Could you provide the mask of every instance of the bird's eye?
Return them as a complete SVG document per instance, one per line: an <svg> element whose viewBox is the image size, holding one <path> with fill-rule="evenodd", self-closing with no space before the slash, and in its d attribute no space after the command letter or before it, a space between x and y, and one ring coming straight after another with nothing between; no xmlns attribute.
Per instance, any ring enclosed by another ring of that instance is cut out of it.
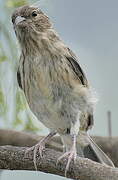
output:
<svg viewBox="0 0 118 180"><path fill-rule="evenodd" d="M37 16L37 12L35 10L33 13L32 11L32 16L35 17Z"/></svg>

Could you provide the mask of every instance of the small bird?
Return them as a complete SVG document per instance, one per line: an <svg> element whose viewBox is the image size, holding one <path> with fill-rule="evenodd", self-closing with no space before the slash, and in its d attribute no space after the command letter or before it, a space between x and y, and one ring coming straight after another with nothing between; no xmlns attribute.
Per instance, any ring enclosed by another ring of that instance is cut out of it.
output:
<svg viewBox="0 0 118 180"><path fill-rule="evenodd" d="M39 151L41 157L43 157L43 151L45 147L45 143L52 137L57 134L59 134L62 140L64 147L65 151L63 155L57 160L57 162L61 161L63 158L67 158L67 162L65 170L65 175L66 175L71 161L75 161L77 156L86 157L96 161L110 166L114 166L112 162L103 152L93 141L90 137L87 132L93 125L94 120L93 119L94 107L96 102L96 98L94 97L94 93L79 63L78 59L74 53L66 46L54 29L50 20L42 11L39 7L35 7L27 5L26 6L20 7L15 10L12 16L12 21L14 28L15 33L20 45L21 50L21 54L17 73L17 77L18 83L20 87L24 92L29 106L32 111L36 116L51 132L37 144L34 146L28 149L27 153L32 150L34 153L34 162L35 168L37 168L36 161L36 156ZM85 151L86 146L87 150Z"/></svg>

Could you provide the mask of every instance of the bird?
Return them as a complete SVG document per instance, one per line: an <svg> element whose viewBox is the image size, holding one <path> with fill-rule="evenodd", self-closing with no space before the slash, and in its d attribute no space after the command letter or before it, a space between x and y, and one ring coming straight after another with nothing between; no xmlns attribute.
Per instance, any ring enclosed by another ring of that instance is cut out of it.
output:
<svg viewBox="0 0 118 180"><path fill-rule="evenodd" d="M27 101L31 110L34 114L49 130L49 134L45 137L37 144L35 146L28 148L27 153L32 150L34 154L33 159L35 168L37 169L36 155L39 151L41 158L43 158L43 153L45 148L45 144L54 136L57 134L60 136L64 147L64 151L63 155L58 158L57 164L63 159L67 159L67 163L65 169L65 177L67 174L71 161L77 162L76 161L77 156L89 158L97 162L110 166L114 166L113 162L107 156L98 146L91 138L88 133L88 130L92 128L94 123L94 112L96 101L96 96L83 70L80 65L79 59L75 54L63 41L53 27L53 25L49 17L42 11L40 7L34 7L30 5L24 5L26 6L19 7L14 11L11 18L16 36L20 45L21 53L17 73L17 79L19 86L24 92Z"/></svg>

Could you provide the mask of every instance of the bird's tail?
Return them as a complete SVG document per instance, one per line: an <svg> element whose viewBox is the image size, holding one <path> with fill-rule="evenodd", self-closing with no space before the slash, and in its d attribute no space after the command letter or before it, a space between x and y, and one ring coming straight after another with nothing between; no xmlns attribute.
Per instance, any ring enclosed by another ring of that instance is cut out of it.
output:
<svg viewBox="0 0 118 180"><path fill-rule="evenodd" d="M77 155L80 157L84 157L92 160L99 163L114 167L114 165L112 161L110 159L98 146L85 131L79 131L79 133L76 140L77 141L76 145ZM69 135L61 135L62 141L65 146L64 150L67 151L69 151L71 149L72 145L72 137Z"/></svg>
<svg viewBox="0 0 118 180"><path fill-rule="evenodd" d="M87 146L83 148L83 151L84 157L88 158L94 161L98 162L102 164L106 164L106 165L114 167L114 165L112 161L110 159L98 146L92 139L91 137L87 135L88 136L87 140L88 138L89 142Z"/></svg>

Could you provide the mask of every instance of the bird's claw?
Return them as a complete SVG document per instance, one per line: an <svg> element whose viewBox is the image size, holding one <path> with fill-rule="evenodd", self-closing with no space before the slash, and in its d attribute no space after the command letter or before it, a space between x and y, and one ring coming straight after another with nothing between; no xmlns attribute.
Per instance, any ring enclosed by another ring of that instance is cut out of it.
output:
<svg viewBox="0 0 118 180"><path fill-rule="evenodd" d="M76 161L76 155L77 157L76 151L77 150L74 149L70 150L70 151L65 153L60 157L58 159L56 164L57 166L59 162L64 158L68 158L68 159L65 170L65 178L67 176L67 172L69 169L69 167L71 160L74 160L74 164Z"/></svg>
<svg viewBox="0 0 118 180"><path fill-rule="evenodd" d="M47 134L49 135L41 139L39 143L34 146L27 149L25 153L25 157L29 152L33 151L33 160L35 168L37 171L37 166L36 161L37 153L39 152L41 159L43 156L43 150L45 149L45 145L47 141L48 140L56 134L56 131L52 132L49 133L51 134Z"/></svg>
<svg viewBox="0 0 118 180"><path fill-rule="evenodd" d="M39 142L39 143L34 146L33 146L29 148L25 151L25 158L27 155L28 154L32 151L33 151L33 161L35 169L37 170L37 166L36 161L37 153L39 152L41 158L44 156L42 154L44 153L42 153L45 147L45 143L42 141Z"/></svg>

